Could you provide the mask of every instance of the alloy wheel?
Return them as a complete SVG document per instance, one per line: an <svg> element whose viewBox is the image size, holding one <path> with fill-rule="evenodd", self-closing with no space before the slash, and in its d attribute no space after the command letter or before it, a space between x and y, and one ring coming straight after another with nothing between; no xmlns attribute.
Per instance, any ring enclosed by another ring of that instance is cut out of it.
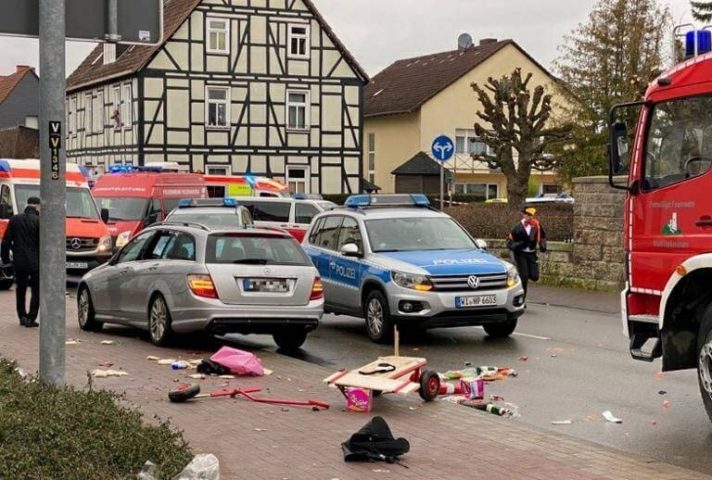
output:
<svg viewBox="0 0 712 480"><path fill-rule="evenodd" d="M88 291L85 287L81 292L79 296L78 304L79 316L79 320L80 326L86 326L89 316L89 295Z"/></svg>
<svg viewBox="0 0 712 480"><path fill-rule="evenodd" d="M369 303L367 309L367 324L369 329L374 336L378 336L382 333L384 320L384 313L382 304L377 298L373 298Z"/></svg>
<svg viewBox="0 0 712 480"><path fill-rule="evenodd" d="M156 341L160 341L163 337L165 333L167 325L167 309L163 299L159 297L154 300L151 308L150 319L150 333L152 338Z"/></svg>
<svg viewBox="0 0 712 480"><path fill-rule="evenodd" d="M699 366L698 370L702 387L707 394L712 398L712 339L708 339L707 343L701 347L698 362L699 360Z"/></svg>

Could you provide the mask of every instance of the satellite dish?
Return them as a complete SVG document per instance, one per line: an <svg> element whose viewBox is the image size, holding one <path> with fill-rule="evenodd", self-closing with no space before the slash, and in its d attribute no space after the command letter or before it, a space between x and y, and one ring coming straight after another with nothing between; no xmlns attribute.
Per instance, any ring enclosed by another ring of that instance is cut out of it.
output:
<svg viewBox="0 0 712 480"><path fill-rule="evenodd" d="M462 33L458 38L458 43L459 49L464 50L471 48L473 45L473 39L471 35L467 33Z"/></svg>

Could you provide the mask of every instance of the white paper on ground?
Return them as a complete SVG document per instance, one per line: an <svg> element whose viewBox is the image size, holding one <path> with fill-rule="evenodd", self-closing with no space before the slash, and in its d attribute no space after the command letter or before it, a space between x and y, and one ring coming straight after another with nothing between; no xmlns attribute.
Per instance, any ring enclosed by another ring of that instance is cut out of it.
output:
<svg viewBox="0 0 712 480"><path fill-rule="evenodd" d="M610 410L603 412L602 415L608 422L614 423L618 423L618 424L622 423L622 419L620 419L614 416Z"/></svg>

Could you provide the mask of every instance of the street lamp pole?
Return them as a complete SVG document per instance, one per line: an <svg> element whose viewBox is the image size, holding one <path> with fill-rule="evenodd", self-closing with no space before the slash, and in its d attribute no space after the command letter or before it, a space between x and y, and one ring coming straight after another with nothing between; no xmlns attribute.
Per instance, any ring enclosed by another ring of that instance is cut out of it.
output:
<svg viewBox="0 0 712 480"><path fill-rule="evenodd" d="M65 95L65 0L39 0L40 94L40 113L39 117L40 143L40 195L42 202L40 226L40 364L39 372L42 383L61 386L65 384L65 366L66 250L65 227L66 209L65 204L66 188L65 179L66 163L64 143Z"/></svg>

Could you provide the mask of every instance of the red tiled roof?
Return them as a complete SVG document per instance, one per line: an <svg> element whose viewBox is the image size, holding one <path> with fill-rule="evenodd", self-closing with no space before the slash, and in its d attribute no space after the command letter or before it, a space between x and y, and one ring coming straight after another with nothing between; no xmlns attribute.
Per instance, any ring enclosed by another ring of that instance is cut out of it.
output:
<svg viewBox="0 0 712 480"><path fill-rule="evenodd" d="M375 76L366 87L364 93L365 102L364 115L368 117L412 112L506 46L511 44L519 48L513 40L502 40L470 48L466 50L456 50L397 61Z"/></svg>
<svg viewBox="0 0 712 480"><path fill-rule="evenodd" d="M5 100L20 83L28 73L32 72L32 74L36 76L32 67L22 65L24 66L17 66L17 70L15 73L5 76L0 76L0 103L4 102Z"/></svg>
<svg viewBox="0 0 712 480"><path fill-rule="evenodd" d="M103 60L98 58L103 52L103 45L99 44L84 60L67 79L66 88L69 92L114 78L133 75L147 65L154 55L176 32L202 0L169 0L164 6L164 34L161 43L155 46L133 46L120 55L115 62L104 65ZM327 34L343 53L349 63L363 79L364 83L368 81L368 76L340 41L310 0L302 0L320 23Z"/></svg>

